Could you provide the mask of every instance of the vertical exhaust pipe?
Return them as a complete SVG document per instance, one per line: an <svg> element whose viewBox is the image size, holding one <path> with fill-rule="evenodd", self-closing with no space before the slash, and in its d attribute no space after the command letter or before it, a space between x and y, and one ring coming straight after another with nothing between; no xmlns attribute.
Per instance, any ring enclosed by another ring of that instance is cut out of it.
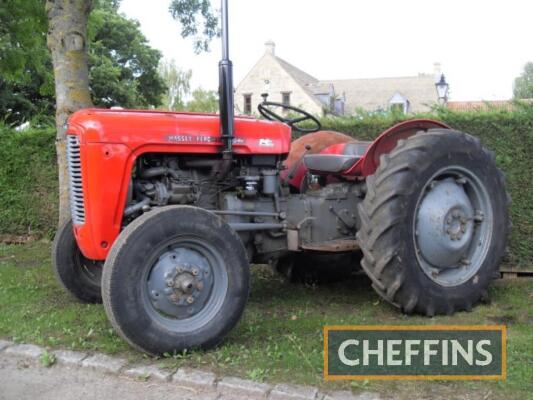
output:
<svg viewBox="0 0 533 400"><path fill-rule="evenodd" d="M232 63L229 57L229 38L228 15L228 0L221 0L221 28L222 50L222 58L219 64L219 102L221 130L221 134L223 145L222 155L224 160L231 160L233 151L234 125L234 104L233 81L233 74Z"/></svg>

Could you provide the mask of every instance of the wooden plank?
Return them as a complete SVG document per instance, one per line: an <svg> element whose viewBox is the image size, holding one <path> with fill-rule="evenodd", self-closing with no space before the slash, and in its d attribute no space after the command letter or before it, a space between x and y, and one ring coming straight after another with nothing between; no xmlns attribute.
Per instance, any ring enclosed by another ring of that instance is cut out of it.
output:
<svg viewBox="0 0 533 400"><path fill-rule="evenodd" d="M519 268L506 266L502 266L501 268L500 266L500 271L502 274L502 278L506 279L527 278L533 278L533 267L527 267Z"/></svg>
<svg viewBox="0 0 533 400"><path fill-rule="evenodd" d="M533 267L523 267L519 268L506 266L502 266L501 268L500 266L500 272L505 273L505 272L516 273L520 274L521 273L533 273Z"/></svg>
<svg viewBox="0 0 533 400"><path fill-rule="evenodd" d="M518 278L518 274L514 272L503 272L502 274L502 278L505 279L516 279Z"/></svg>

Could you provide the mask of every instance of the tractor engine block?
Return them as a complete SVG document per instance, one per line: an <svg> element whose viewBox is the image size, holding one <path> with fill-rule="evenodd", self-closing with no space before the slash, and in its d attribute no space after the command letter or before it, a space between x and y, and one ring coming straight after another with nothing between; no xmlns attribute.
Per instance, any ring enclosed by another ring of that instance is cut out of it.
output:
<svg viewBox="0 0 533 400"><path fill-rule="evenodd" d="M364 184L356 182L349 184L342 182L315 184L305 193L291 193L289 187L282 182L279 175L279 160L271 156L239 158L235 167L230 169L222 180L218 174L221 159L202 155L194 156L151 154L138 159L134 170L124 217L125 225L152 207L161 207L167 205L192 205L209 210L223 218L239 235L249 254L249 258L257 262L268 262L283 257L289 251L338 251L338 246L350 244L345 240L355 240L355 234L360 225L356 208L364 196Z"/></svg>

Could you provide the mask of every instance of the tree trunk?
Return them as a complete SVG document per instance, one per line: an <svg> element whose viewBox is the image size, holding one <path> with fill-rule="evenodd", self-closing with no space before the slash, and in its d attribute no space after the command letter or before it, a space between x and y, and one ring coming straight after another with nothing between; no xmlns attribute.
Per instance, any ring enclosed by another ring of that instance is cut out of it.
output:
<svg viewBox="0 0 533 400"><path fill-rule="evenodd" d="M46 0L46 10L48 18L49 28L47 39L48 46L52 54L55 80L56 106L56 145L59 176L59 222L62 222L70 217L68 189L68 175L66 157L66 123L70 114L82 108L90 107L92 104L89 89L88 61L87 50L87 24L92 4L92 0Z"/></svg>

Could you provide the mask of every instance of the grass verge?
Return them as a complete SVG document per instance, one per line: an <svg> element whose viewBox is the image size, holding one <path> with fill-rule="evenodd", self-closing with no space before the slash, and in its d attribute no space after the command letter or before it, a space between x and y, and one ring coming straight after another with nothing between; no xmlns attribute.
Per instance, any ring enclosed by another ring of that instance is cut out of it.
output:
<svg viewBox="0 0 533 400"><path fill-rule="evenodd" d="M533 280L501 281L495 283L490 290L492 303L475 307L472 312L433 318L403 315L380 300L364 277L341 283L315 286L289 284L267 269L259 267L254 269L252 292L244 317L219 348L206 352L199 351L175 355L157 361L166 368L175 369L181 366L198 367L222 374L269 382L288 382L318 386L324 390L351 389L355 391L368 390L396 396L402 399L432 398L509 399L526 399L533 393L533 316ZM322 377L322 327L326 324L504 324L508 326L508 379L504 382L469 381L465 382L411 382L407 381L379 382L325 382ZM79 350L99 351L111 354L119 353L134 362L146 357L131 349L115 334L107 320L102 306L77 303L64 293L54 279L50 265L50 242L41 241L22 245L0 245L0 337L22 342Z"/></svg>

